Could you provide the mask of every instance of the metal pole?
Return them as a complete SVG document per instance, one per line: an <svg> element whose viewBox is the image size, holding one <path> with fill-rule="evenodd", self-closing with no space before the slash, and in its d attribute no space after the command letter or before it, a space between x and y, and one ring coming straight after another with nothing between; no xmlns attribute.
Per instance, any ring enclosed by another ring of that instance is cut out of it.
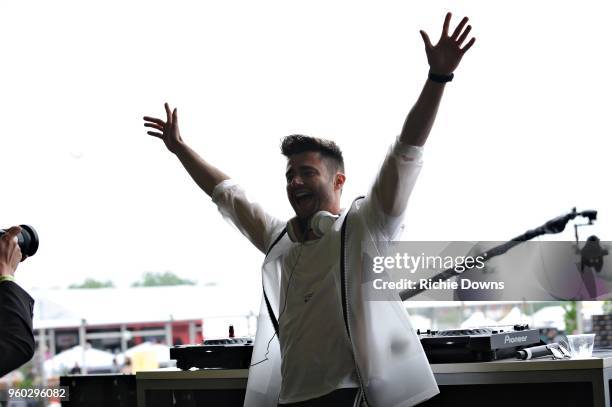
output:
<svg viewBox="0 0 612 407"><path fill-rule="evenodd" d="M195 344L196 340L196 328L195 323L194 321L190 321L189 324L189 343L191 344Z"/></svg>
<svg viewBox="0 0 612 407"><path fill-rule="evenodd" d="M46 375L44 369L44 364L46 349L46 342L45 329L40 327L38 338L39 339L38 348L39 371L41 372L42 385L45 386L47 385L47 380Z"/></svg>
<svg viewBox="0 0 612 407"><path fill-rule="evenodd" d="M55 335L55 331L54 329L50 329L49 332L49 349L51 356L54 356L56 353L56 346Z"/></svg>
<svg viewBox="0 0 612 407"><path fill-rule="evenodd" d="M166 338L166 345L169 346L173 346L172 329L171 320L165 324Z"/></svg>
<svg viewBox="0 0 612 407"><path fill-rule="evenodd" d="M85 357L85 348L87 343L86 340L86 320L82 318L81 323L81 324L79 328L79 340L82 351L81 366L81 370L83 374L87 374L87 369Z"/></svg>
<svg viewBox="0 0 612 407"><path fill-rule="evenodd" d="M120 328L121 332L121 349L122 353L126 352L127 348L127 342L128 342L126 325L124 324L122 324Z"/></svg>
<svg viewBox="0 0 612 407"><path fill-rule="evenodd" d="M577 333L580 334L584 333L584 328L582 310L582 301L576 301L576 323Z"/></svg>

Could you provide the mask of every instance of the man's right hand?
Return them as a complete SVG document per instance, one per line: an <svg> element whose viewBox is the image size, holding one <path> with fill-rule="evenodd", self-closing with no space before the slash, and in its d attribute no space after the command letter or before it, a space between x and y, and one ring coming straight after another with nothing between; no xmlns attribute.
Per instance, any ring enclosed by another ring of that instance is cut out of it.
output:
<svg viewBox="0 0 612 407"><path fill-rule="evenodd" d="M21 250L17 242L17 237L21 230L20 226L13 226L7 230L5 234L0 239L0 276L13 276L19 263L22 258Z"/></svg>
<svg viewBox="0 0 612 407"><path fill-rule="evenodd" d="M183 144L178 125L177 110L176 108L172 111L167 103L165 103L165 107L167 119L165 122L162 120L157 118L146 116L143 117L145 127L150 127L160 132L152 131L148 131L147 134L162 139L168 150L174 154L177 154L178 150Z"/></svg>

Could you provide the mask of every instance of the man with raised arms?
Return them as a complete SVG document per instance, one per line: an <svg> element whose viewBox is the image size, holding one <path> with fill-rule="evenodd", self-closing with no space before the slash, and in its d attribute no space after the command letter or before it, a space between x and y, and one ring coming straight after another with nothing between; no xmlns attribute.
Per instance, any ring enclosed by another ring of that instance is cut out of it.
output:
<svg viewBox="0 0 612 407"><path fill-rule="evenodd" d="M425 32L421 31L429 66L429 73L422 92L405 120L400 136L393 141L371 189L364 198L355 199L349 209L340 207L341 192L346 180L342 152L333 141L298 135L283 138L281 150L288 160L285 171L287 197L297 216L288 221L279 220L248 199L242 188L222 171L200 156L185 143L179 131L177 110L165 105L166 119L143 117L149 134L162 140L170 152L176 155L195 182L210 196L224 217L228 218L266 256L262 268L264 297L260 313L244 406L348 406L365 405L381 407L415 405L437 394L438 388L419 341L410 324L406 312L396 293L389 293L388 301L366 301L361 288L367 284L368 271L362 268L362 248L369 243L378 244L393 239L400 229L408 199L422 164L422 151L433 124L443 92L466 51L474 44L475 38L466 41L471 28L464 17L453 31L449 30L451 15L447 13L440 38L434 46Z"/></svg>

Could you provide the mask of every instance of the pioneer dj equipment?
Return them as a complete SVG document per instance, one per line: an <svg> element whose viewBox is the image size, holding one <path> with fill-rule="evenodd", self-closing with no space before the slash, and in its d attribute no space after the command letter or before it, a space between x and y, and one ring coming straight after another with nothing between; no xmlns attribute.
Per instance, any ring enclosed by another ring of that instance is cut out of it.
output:
<svg viewBox="0 0 612 407"><path fill-rule="evenodd" d="M170 358L177 361L177 367L183 370L187 370L193 367L198 368L247 369L250 365L253 348L253 342L252 338L229 338L225 339L217 339L205 340L202 345L178 345L170 348Z"/></svg>
<svg viewBox="0 0 612 407"><path fill-rule="evenodd" d="M423 333L417 330L422 345L430 363L482 362L506 358L515 357L517 351L527 346L540 343L539 330L531 329L526 325L521 325L464 329L440 331L427 331Z"/></svg>

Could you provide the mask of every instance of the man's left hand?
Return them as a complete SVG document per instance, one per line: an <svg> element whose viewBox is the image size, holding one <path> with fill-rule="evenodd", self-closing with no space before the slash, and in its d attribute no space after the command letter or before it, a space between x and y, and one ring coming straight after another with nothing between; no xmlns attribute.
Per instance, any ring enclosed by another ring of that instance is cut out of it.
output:
<svg viewBox="0 0 612 407"><path fill-rule="evenodd" d="M448 75L452 74L459 64L464 54L471 48L475 41L474 36L461 48L471 30L471 25L466 25L469 19L465 16L450 36L449 33L449 26L452 15L450 12L446 15L441 36L437 44L433 46L426 32L422 30L420 32L424 42L428 61L431 73L439 75Z"/></svg>

